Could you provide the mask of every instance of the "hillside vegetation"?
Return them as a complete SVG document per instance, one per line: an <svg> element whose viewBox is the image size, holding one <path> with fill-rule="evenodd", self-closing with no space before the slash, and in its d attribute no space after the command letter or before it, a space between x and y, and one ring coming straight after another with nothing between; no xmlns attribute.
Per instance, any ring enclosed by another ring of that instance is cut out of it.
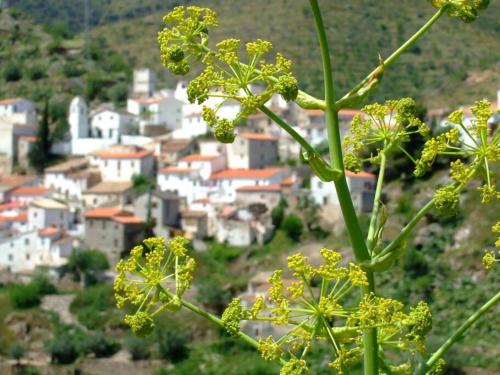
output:
<svg viewBox="0 0 500 375"><path fill-rule="evenodd" d="M489 9L474 23L469 26L444 16L428 34L387 73L374 99L381 100L391 97L412 96L430 108L466 104L482 97L494 98L496 91L500 86L500 41L498 37L500 6L499 2L491 2ZM324 1L323 5L334 56L336 79L340 87L339 95L365 76L378 62L378 55L387 56L419 28L432 14L434 10L431 5L421 0L357 0L353 1ZM218 0L198 0L196 4L213 7L219 14L220 26L213 36L215 40L225 37L239 37L245 41L259 37L271 40L277 49L294 60L295 68L303 89L319 94L321 90L321 76L319 56L311 14L306 3L287 0L224 1ZM161 68L155 34L161 27L161 16L174 4L195 3L191 1L128 0L124 1L104 1L92 1L92 39L104 36L110 48L118 51L136 65L154 67L160 74L163 81L171 84L176 80ZM29 12L40 22L49 22L57 17L65 19L74 31L81 30L83 17L82 0L71 2L30 0L26 1L11 1L11 5Z"/></svg>

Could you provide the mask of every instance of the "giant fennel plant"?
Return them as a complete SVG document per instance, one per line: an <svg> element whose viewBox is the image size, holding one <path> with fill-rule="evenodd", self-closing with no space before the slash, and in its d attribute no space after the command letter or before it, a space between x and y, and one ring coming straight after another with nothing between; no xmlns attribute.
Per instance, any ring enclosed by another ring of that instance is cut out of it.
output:
<svg viewBox="0 0 500 375"><path fill-rule="evenodd" d="M477 101L472 108L473 121L464 122L462 110L455 111L449 117L451 128L431 138L428 126L416 116L415 101L407 98L366 105L361 109L364 114L353 119L349 137L340 138L338 112L342 108L360 106L378 85L387 69L443 16L448 15L464 22L473 22L488 5L488 0L431 0L437 11L415 34L350 91L337 100L326 33L318 1L309 0L321 52L324 76L324 98L320 99L299 90L299 83L292 73L292 62L278 52L270 59L271 43L260 39L244 44L238 39L225 39L213 44L210 29L219 26L213 10L194 6L176 7L163 18L168 26L158 34L162 63L174 74L186 75L196 63L205 67L188 85L188 99L194 103L203 104L203 117L219 141L226 143L235 141L237 124L259 109L292 136L302 147L302 157L320 179L335 186L355 260L345 265L339 252L324 248L319 251L324 263L315 269L301 253L288 257L287 271L277 269L269 280L270 288L266 296L257 297L251 308L244 308L239 298L234 298L220 318L182 298L192 281L196 263L188 254L188 241L181 237L172 239L152 238L133 248L128 258L119 262L116 268L118 273L114 286L118 308L130 304L136 312L126 315L125 321L137 335L146 335L154 331L156 315L185 308L209 320L257 349L265 360L281 363L281 375L308 374L308 354L316 343L331 345L329 366L333 373L348 374L352 366L362 362L365 374L436 374L444 368L443 356L478 319L500 300L499 292L474 313L432 354L426 352L426 337L432 326L431 311L425 302L410 306L378 294L375 288L375 276L380 272L390 272L405 249L413 230L429 211L435 209L445 215L453 214L459 206L459 195L474 178L483 181L479 191L485 204L500 198L492 165L500 161L500 131L489 129L488 119L494 114L486 100ZM414 175L423 176L439 156L451 157L450 171L451 183L437 189L434 195L386 246L380 238L387 218L380 201L385 169L396 151L404 153L415 165ZM285 121L264 105L275 93L305 109L319 109L325 111L330 157L329 163ZM376 165L379 170L368 236L364 238L346 183L345 170L358 171L366 163ZM241 322L257 320L282 326L286 333L279 337L252 337L242 331ZM242 109L233 120L218 116L220 106L227 100L238 100ZM410 138L414 132L429 137L416 160L407 149ZM500 259L498 250L487 250L483 258L484 266L490 271ZM293 275L294 281L286 286L282 278L285 273ZM500 233L500 221L492 227L493 233ZM218 98L217 105L208 105L210 98ZM461 134L469 135L464 143ZM494 246L500 248L500 237Z"/></svg>

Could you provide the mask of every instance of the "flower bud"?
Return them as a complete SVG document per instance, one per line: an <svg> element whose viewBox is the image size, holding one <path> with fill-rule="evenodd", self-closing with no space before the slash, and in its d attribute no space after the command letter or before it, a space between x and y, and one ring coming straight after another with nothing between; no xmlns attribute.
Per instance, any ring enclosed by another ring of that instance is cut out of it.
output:
<svg viewBox="0 0 500 375"><path fill-rule="evenodd" d="M276 86L279 94L287 101L292 101L296 99L298 94L298 82L296 78L291 75L281 75L278 79Z"/></svg>

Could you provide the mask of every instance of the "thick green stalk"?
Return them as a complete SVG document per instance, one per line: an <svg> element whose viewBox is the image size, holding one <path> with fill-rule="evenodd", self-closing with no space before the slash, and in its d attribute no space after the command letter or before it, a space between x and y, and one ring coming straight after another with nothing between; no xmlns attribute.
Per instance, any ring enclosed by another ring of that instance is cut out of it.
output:
<svg viewBox="0 0 500 375"><path fill-rule="evenodd" d="M446 11L446 7L442 7L414 34L402 45L395 51L385 60L383 60L383 65L382 70L384 70L394 63L398 57L414 45ZM380 66L376 68L369 74L343 97L338 101L337 106L339 108L343 108L342 105L343 102L348 102L349 98L355 95L362 87L379 74L382 72Z"/></svg>
<svg viewBox="0 0 500 375"><path fill-rule="evenodd" d="M352 201L345 176L342 154L338 116L338 112L335 108L335 101L332 69L328 44L325 30L321 14L317 0L310 0L310 4L313 12L320 46L323 66L326 110L325 111L330 155L333 168L343 171L341 175L335 182L335 185L340 205L356 259L361 262L369 260L370 257ZM374 375L378 374L378 356L377 333L376 329L367 329L364 333L364 371L366 375ZM374 291L374 286L373 273L369 271L368 274L369 286L365 292L370 293Z"/></svg>
<svg viewBox="0 0 500 375"><path fill-rule="evenodd" d="M373 252L374 242L376 230L377 221L380 205L380 200L385 172L386 164L386 156L384 150L380 154L381 159L380 166L375 193L371 217L367 239L367 246L370 252Z"/></svg>
<svg viewBox="0 0 500 375"><path fill-rule="evenodd" d="M496 304L500 301L500 292L499 292L489 300L482 306L463 323L443 344L430 358L423 367L419 370L417 374L422 375L426 374L439 359L443 357L446 353L456 342L460 340L463 335L476 321Z"/></svg>

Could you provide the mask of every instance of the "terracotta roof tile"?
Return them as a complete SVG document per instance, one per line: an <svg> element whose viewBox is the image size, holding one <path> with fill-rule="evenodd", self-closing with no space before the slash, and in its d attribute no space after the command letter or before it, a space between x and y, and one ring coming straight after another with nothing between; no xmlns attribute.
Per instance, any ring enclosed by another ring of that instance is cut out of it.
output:
<svg viewBox="0 0 500 375"><path fill-rule="evenodd" d="M27 222L27 214L25 213L19 213L21 214L13 215L14 216L6 215L1 215L0 218L0 223L3 222Z"/></svg>
<svg viewBox="0 0 500 375"><path fill-rule="evenodd" d="M266 168L264 169L227 169L212 175L211 179L217 180L218 179L264 179L269 178L274 176L283 170L279 168Z"/></svg>
<svg viewBox="0 0 500 375"><path fill-rule="evenodd" d="M49 191L47 188L39 186L35 186L37 187L19 187L12 191L10 195L19 196L24 196L28 195L33 196L40 195L44 195Z"/></svg>
<svg viewBox="0 0 500 375"><path fill-rule="evenodd" d="M107 149L95 151L91 154L99 157L103 159L140 159L152 155L154 151L144 149L144 148L137 146L125 145L127 146L119 145Z"/></svg>
<svg viewBox="0 0 500 375"><path fill-rule="evenodd" d="M237 189L238 192L277 192L281 191L281 186L278 184L271 184L269 185L256 185L244 186Z"/></svg>
<svg viewBox="0 0 500 375"><path fill-rule="evenodd" d="M111 218L116 215L123 211L122 210L118 208L106 208L102 207L104 208L98 208L90 210L85 213L85 218Z"/></svg>
<svg viewBox="0 0 500 375"><path fill-rule="evenodd" d="M179 160L182 161L186 162L201 161L210 161L215 159L219 157L219 155L204 155L196 154L192 154L186 156Z"/></svg>
<svg viewBox="0 0 500 375"><path fill-rule="evenodd" d="M38 234L42 237L48 237L52 236L61 232L61 230L60 228L52 227L45 227L47 228L40 229L38 232Z"/></svg>
<svg viewBox="0 0 500 375"><path fill-rule="evenodd" d="M271 141L278 141L278 137L276 137L270 134L262 133L243 133L238 135L241 138L252 140Z"/></svg>
<svg viewBox="0 0 500 375"><path fill-rule="evenodd" d="M19 97L17 98L11 98L1 99L0 101L0 105L7 105L15 103L23 99Z"/></svg>
<svg viewBox="0 0 500 375"><path fill-rule="evenodd" d="M124 224L140 224L144 223L144 220L141 218L137 216L116 216L112 217L112 219L113 221Z"/></svg>
<svg viewBox="0 0 500 375"><path fill-rule="evenodd" d="M194 169L187 168L169 167L168 167L160 170L159 173L164 174L187 174L192 172L193 170Z"/></svg>
<svg viewBox="0 0 500 375"><path fill-rule="evenodd" d="M353 178L376 178L376 175L368 172L362 171L358 173L356 173L349 171L345 171L346 176Z"/></svg>

